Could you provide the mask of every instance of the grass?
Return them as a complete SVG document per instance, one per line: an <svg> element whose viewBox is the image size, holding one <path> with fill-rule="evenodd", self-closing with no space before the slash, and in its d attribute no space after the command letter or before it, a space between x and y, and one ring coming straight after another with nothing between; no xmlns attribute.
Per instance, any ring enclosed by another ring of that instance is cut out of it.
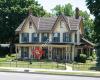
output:
<svg viewBox="0 0 100 80"><path fill-rule="evenodd" d="M34 60L33 60L31 65L29 61L19 61L15 62L17 61L11 61L14 60L16 57L16 55L12 55L10 56L11 57L7 56L4 58L0 58L0 67L12 67L27 68L36 68L51 69L62 69L60 70L64 69L63 70L65 69L65 64L61 63L58 64L55 62L47 60L40 61ZM91 70L96 70L97 66L96 68L96 63L94 63L90 61L86 62L88 63L76 63L72 64L68 63L66 64L71 67L75 70L80 70L84 71Z"/></svg>
<svg viewBox="0 0 100 80"><path fill-rule="evenodd" d="M13 61L11 62L0 62L0 67L13 67L26 68L38 68L51 69L65 69L65 65L63 64L58 64L58 66L56 62L35 62L37 61L33 62L32 63L31 65L30 62L26 61L16 61L18 62Z"/></svg>

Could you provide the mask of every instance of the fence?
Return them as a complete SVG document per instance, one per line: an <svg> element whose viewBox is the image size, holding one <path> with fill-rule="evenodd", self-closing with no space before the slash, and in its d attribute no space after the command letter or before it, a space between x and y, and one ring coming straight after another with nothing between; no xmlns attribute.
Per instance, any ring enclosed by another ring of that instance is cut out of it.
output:
<svg viewBox="0 0 100 80"><path fill-rule="evenodd" d="M27 61L8 61L4 62L0 62L0 67L12 67L25 68L35 68L48 69L53 69L64 70L68 67L65 66L71 67L73 70L77 71L75 70L80 71L88 71L89 70L100 71L100 65L91 63L59 63L51 61L31 61L33 62Z"/></svg>
<svg viewBox="0 0 100 80"><path fill-rule="evenodd" d="M62 70L66 69L66 64L62 63L52 62L46 62L42 61L44 62L40 62L34 61L35 62L31 61L33 62L27 61L10 61L6 62L0 62L0 67L12 67L25 68L35 68L48 69L58 69Z"/></svg>
<svg viewBox="0 0 100 80"><path fill-rule="evenodd" d="M72 65L73 69L73 70L80 71L92 71L90 70L95 71L100 71L100 64L99 66L97 62L97 64L87 63L75 63Z"/></svg>

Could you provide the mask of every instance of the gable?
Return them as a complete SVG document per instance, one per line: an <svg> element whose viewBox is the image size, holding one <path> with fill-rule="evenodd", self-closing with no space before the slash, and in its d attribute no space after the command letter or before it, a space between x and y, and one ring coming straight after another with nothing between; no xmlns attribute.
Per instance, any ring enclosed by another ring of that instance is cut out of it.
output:
<svg viewBox="0 0 100 80"><path fill-rule="evenodd" d="M68 24L67 26L67 23L63 16L59 16L55 23L55 24L52 30L54 31L52 32L66 32L70 31L69 26Z"/></svg>
<svg viewBox="0 0 100 80"><path fill-rule="evenodd" d="M31 33L36 32L36 27L30 17L28 17L21 30L21 32L26 32Z"/></svg>

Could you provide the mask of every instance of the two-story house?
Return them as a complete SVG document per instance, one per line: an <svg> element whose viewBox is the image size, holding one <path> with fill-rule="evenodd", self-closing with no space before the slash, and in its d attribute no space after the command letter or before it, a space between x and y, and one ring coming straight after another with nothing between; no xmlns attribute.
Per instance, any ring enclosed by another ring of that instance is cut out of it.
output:
<svg viewBox="0 0 100 80"><path fill-rule="evenodd" d="M16 34L20 35L19 36L19 42L20 43L16 44L16 49L17 57L20 58L31 58L32 56L32 50L34 50L37 46L45 51L45 54L41 57L47 59L54 60L58 55L60 60L66 59L68 61L73 61L76 55L80 53L85 51L86 52L90 54L92 49L93 44L87 40L83 37L84 33L83 21L82 17L79 16L78 9L76 11L76 16L70 17L60 14L62 15L55 17L36 17L34 16L30 13L28 17L24 19L24 20L19 26L16 30Z"/></svg>

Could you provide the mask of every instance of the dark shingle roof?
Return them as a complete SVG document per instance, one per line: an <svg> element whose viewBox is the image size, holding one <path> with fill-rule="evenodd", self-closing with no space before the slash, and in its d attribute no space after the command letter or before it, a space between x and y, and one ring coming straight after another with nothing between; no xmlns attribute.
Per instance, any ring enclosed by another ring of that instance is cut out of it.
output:
<svg viewBox="0 0 100 80"><path fill-rule="evenodd" d="M58 17L37 17L30 15L28 18L30 17L35 25L38 31L51 31L53 26L55 23ZM80 24L81 17L78 19L73 18L75 17L70 17L64 16L65 19L68 23L70 30L77 30L78 28L76 27L79 27L79 22ZM16 30L16 31L20 31L27 19L25 19L19 26Z"/></svg>

